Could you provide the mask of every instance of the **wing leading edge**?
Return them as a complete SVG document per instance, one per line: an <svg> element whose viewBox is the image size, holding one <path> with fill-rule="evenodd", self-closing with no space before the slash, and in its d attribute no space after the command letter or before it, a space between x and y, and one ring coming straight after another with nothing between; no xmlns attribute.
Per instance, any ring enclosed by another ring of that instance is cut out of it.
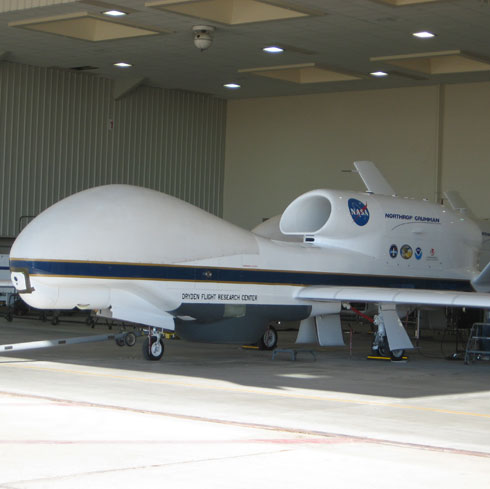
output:
<svg viewBox="0 0 490 489"><path fill-rule="evenodd" d="M440 291L421 289L387 288L369 287L345 287L323 286L312 286L303 288L297 293L296 298L300 300L321 301L371 302L384 303L444 306L490 308L490 293L446 291Z"/></svg>

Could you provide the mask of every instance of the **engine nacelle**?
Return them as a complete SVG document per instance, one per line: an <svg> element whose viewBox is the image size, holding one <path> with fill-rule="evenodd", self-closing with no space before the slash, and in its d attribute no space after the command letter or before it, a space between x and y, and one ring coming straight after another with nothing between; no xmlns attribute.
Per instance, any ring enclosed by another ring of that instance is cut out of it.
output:
<svg viewBox="0 0 490 489"><path fill-rule="evenodd" d="M440 205L428 202L383 195L319 189L305 193L294 200L283 212L279 224L280 232L287 236L295 236L303 240L305 245L326 248L339 248L382 259L390 263L397 263L393 259L399 256L404 258L407 265L416 262L420 264L429 262L438 267L443 267L450 263L457 268L470 268L475 265L477 253L481 243L481 233L472 221Z"/></svg>
<svg viewBox="0 0 490 489"><path fill-rule="evenodd" d="M341 242L343 248L356 249L354 242L363 241L362 250L366 249L366 239L375 239L378 234L382 213L379 204L372 195L321 189L308 192L295 199L286 209L282 215L279 224L281 232L285 235L301 236L305 244L316 246L339 246Z"/></svg>

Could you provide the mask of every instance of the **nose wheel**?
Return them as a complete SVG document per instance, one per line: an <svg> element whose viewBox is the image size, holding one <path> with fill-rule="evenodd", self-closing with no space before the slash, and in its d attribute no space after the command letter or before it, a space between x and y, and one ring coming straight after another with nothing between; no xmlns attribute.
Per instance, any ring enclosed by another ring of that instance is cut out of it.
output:
<svg viewBox="0 0 490 489"><path fill-rule="evenodd" d="M164 351L164 344L160 334L150 335L151 336L146 337L143 343L143 355L146 360L155 361L159 360L162 358Z"/></svg>

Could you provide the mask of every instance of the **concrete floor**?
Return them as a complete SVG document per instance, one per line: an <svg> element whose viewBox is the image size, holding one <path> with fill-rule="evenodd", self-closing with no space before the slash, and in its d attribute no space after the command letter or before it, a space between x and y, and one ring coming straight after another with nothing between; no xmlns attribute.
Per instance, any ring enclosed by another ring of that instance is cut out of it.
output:
<svg viewBox="0 0 490 489"><path fill-rule="evenodd" d="M134 348L121 348L110 342L0 355L0 488L82 488L135 487L151 483L174 488L200 488L301 487L308 483L320 487L351 488L356 486L368 488L394 483L398 488L429 487L459 488L470 484L485 488L490 482L490 362L481 361L469 366L442 358L439 342L422 341L420 351L411 354L408 363L366 361L370 339L367 333L354 334L352 357L348 348L318 349L316 362L309 354L301 354L294 363L283 353L272 362L271 353L244 349L235 346L201 345L168 340L163 361L145 362L141 355L141 338ZM14 319L11 323L0 317L0 344L103 333L107 328L64 323L54 326L39 321ZM280 336L280 347L288 347L295 337L287 331Z"/></svg>

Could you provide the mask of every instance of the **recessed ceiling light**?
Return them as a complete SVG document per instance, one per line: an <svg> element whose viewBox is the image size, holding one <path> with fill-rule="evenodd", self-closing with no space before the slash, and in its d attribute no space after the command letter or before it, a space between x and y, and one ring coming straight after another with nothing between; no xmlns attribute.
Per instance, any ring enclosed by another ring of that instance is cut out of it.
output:
<svg viewBox="0 0 490 489"><path fill-rule="evenodd" d="M263 51L268 53L275 54L281 53L284 52L284 49L278 46L274 45L272 46L268 46L263 48Z"/></svg>
<svg viewBox="0 0 490 489"><path fill-rule="evenodd" d="M428 31L422 31L418 32L412 33L413 36L418 38L425 39L431 38L435 37L435 34Z"/></svg>
<svg viewBox="0 0 490 489"><path fill-rule="evenodd" d="M227 83L229 84L225 84L224 87L230 89L237 89L241 88L241 85L234 83Z"/></svg>
<svg viewBox="0 0 490 489"><path fill-rule="evenodd" d="M370 75L374 77L384 77L388 76L388 73L383 71L378 71L374 72L371 72Z"/></svg>
<svg viewBox="0 0 490 489"><path fill-rule="evenodd" d="M108 11L103 11L102 14L105 15L113 17L118 17L128 15L127 12L116 10L106 10Z"/></svg>
<svg viewBox="0 0 490 489"><path fill-rule="evenodd" d="M134 65L124 62L116 62L118 63L114 63L114 66L121 68L128 68L133 66Z"/></svg>

